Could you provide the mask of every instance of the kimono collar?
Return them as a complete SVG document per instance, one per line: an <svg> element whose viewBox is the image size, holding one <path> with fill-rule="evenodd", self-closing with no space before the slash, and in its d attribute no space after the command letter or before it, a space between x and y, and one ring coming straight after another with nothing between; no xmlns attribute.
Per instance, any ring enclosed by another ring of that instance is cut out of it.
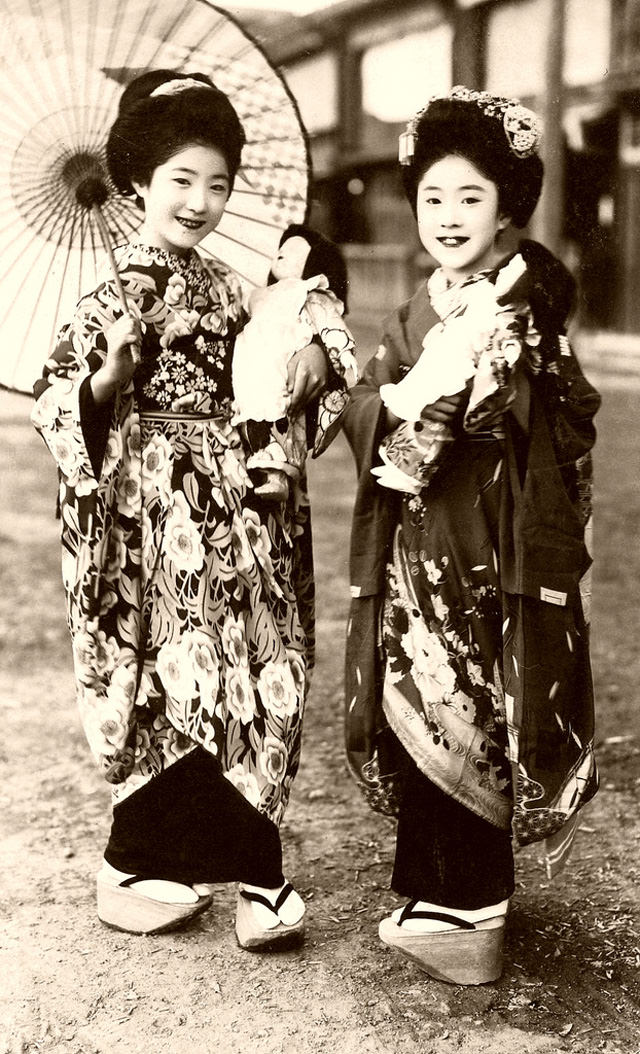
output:
<svg viewBox="0 0 640 1054"><path fill-rule="evenodd" d="M502 271L508 272L522 269L526 265L518 252L507 257L496 267L481 270L455 283L450 283L441 268L437 268L430 277L427 283L427 290L432 307L442 321L459 314L467 307L471 298L477 299L476 287L480 282L493 285L500 284L498 277Z"/></svg>
<svg viewBox="0 0 640 1054"><path fill-rule="evenodd" d="M480 271L455 283L450 283L441 268L437 268L430 277L427 283L427 290L431 304L440 319L444 321L452 315L459 313L461 308L466 307L468 300L468 290L479 282L484 281L492 274L492 270Z"/></svg>

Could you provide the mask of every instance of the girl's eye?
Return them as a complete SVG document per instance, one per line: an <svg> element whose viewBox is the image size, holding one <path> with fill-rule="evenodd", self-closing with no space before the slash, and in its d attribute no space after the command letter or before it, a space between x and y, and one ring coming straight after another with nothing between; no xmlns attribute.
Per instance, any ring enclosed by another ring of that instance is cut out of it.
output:
<svg viewBox="0 0 640 1054"><path fill-rule="evenodd" d="M187 179L180 177L176 177L175 180L176 183L181 186L187 186L189 185L189 181Z"/></svg>
<svg viewBox="0 0 640 1054"><path fill-rule="evenodd" d="M425 199L426 200L426 204L431 205L437 205L441 203L441 199L440 199L436 197L430 197Z"/></svg>
<svg viewBox="0 0 640 1054"><path fill-rule="evenodd" d="M216 183L211 186L211 190L212 190L216 193L227 193L228 189L227 185L222 183Z"/></svg>
<svg viewBox="0 0 640 1054"><path fill-rule="evenodd" d="M477 197L468 196L470 197L465 197L463 200L463 204L474 204L479 203L480 199Z"/></svg>

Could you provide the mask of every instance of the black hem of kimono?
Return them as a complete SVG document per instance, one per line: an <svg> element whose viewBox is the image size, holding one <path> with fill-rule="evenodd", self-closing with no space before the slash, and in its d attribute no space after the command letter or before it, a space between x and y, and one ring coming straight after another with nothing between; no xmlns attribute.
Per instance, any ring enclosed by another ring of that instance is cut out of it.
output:
<svg viewBox="0 0 640 1054"><path fill-rule="evenodd" d="M277 826L265 815L257 811L224 775L218 761L202 748L198 747L114 807L111 831L104 857L109 864L120 871L189 884L196 882L219 883L239 881L270 888L279 887L283 882L281 841Z"/></svg>
<svg viewBox="0 0 640 1054"><path fill-rule="evenodd" d="M515 890L513 850L510 831L500 829L474 813L441 790L419 770L412 758L403 750L402 767L402 792L400 802L395 859L391 888L402 897L422 900L452 909L473 910L495 904L510 897Z"/></svg>

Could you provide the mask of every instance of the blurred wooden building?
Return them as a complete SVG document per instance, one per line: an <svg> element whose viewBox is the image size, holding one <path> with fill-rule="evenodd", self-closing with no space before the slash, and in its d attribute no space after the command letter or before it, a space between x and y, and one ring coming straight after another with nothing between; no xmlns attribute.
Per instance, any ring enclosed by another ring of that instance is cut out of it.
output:
<svg viewBox="0 0 640 1054"><path fill-rule="evenodd" d="M425 263L397 174L397 137L409 117L431 96L460 83L519 98L545 118L545 191L528 233L559 253L576 274L581 289L579 319L583 327L640 334L640 0L344 0L306 17L252 12L248 24L276 64L282 66L310 135L315 178L312 221L346 246L352 275L363 306L390 307L411 291Z"/></svg>

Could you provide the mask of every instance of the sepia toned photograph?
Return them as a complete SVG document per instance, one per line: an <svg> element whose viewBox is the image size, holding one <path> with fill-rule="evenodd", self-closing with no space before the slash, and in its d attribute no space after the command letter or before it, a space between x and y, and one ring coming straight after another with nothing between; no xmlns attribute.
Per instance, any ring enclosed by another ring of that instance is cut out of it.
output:
<svg viewBox="0 0 640 1054"><path fill-rule="evenodd" d="M640 0L5 0L0 11L0 491L0 776L0 1054L640 1054L640 57Z"/></svg>

